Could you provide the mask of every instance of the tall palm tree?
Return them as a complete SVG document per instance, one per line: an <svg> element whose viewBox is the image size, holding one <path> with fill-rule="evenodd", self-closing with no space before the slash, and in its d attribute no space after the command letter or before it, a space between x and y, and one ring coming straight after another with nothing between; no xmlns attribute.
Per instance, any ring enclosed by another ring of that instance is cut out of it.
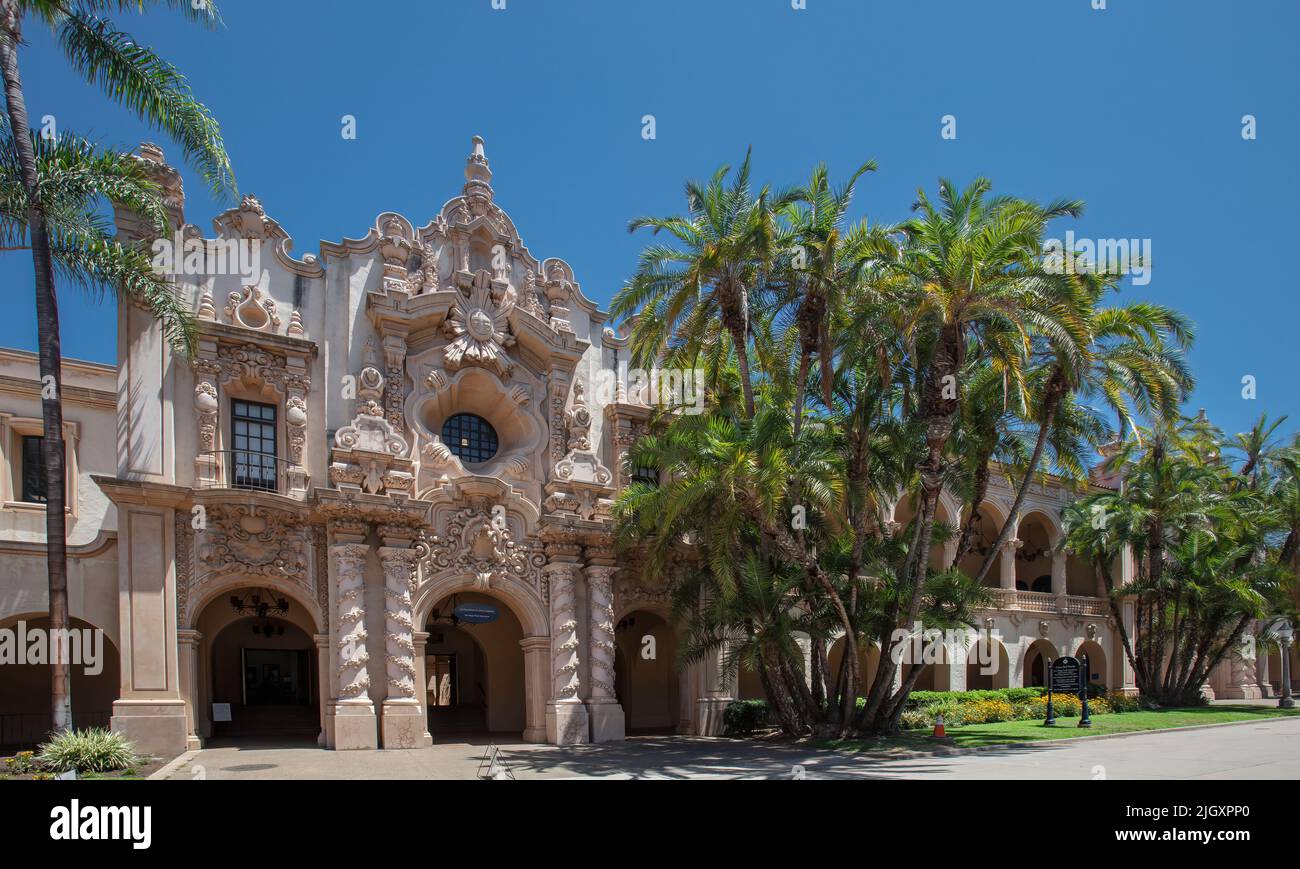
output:
<svg viewBox="0 0 1300 869"><path fill-rule="evenodd" d="M807 184L789 195L790 203L773 203L791 225L790 241L792 245L786 272L789 276L781 302L794 306L793 319L798 338L799 361L793 412L793 422L796 439L802 424L810 364L813 354L818 356L823 403L828 408L832 405L834 348L830 336L831 314L842 306L842 296L856 280L873 253L873 242L879 242L880 235L863 224L846 231L844 220L860 176L877 168L875 161L867 161L858 168L841 188L832 188L826 164L818 164Z"/></svg>
<svg viewBox="0 0 1300 869"><path fill-rule="evenodd" d="M1131 402L1140 414L1163 417L1174 415L1193 382L1183 354L1192 342L1192 329L1183 315L1164 306L1143 302L1113 307L1098 307L1098 301L1111 282L1111 276L1084 273L1066 277L1064 284L1076 290L1076 299L1083 300L1084 341L1073 336L1065 350L1051 335L1043 338L1046 375L1038 392L1037 439L1015 498L997 538L982 563L976 579L984 579L1005 542L1010 539L1033 477L1037 475L1048 440L1061 424L1062 412L1076 393L1101 399L1116 415L1122 432L1134 426Z"/></svg>
<svg viewBox="0 0 1300 869"><path fill-rule="evenodd" d="M132 113L177 141L188 160L218 192L235 191L235 181L216 120L194 97L179 71L114 26L105 13L140 12L152 4L173 7L198 23L214 27L220 20L215 3L183 0L0 0L0 67L17 176L22 192L22 218L33 260L37 314L40 376L42 381L43 453L46 483L46 528L51 630L66 629L68 623L65 500L66 470L61 401L61 345L55 279L56 263L87 280L88 285L124 289L130 298L148 298L142 283L133 291L119 282L130 279L131 258L123 248L106 248L108 235L78 234L72 224L57 224L54 216L85 215L72 201L61 204L46 187L30 126L19 61L26 18L51 27L71 68ZM67 664L56 661L52 667L52 713L54 730L65 730L70 724L70 696ZM89 199L101 194L92 184L83 189Z"/></svg>
<svg viewBox="0 0 1300 869"><path fill-rule="evenodd" d="M746 417L754 416L754 387L751 376L748 342L751 325L751 295L770 266L776 225L765 188L755 197L750 188L750 152L728 185L729 166L719 168L707 184L686 183L687 214L667 217L639 217L630 222L629 231L645 228L670 234L682 247L652 244L642 252L637 272L615 296L611 308L616 318L638 314L631 336L635 364L645 367L660 362L681 367L692 365L706 345L713 321L719 320L736 358Z"/></svg>

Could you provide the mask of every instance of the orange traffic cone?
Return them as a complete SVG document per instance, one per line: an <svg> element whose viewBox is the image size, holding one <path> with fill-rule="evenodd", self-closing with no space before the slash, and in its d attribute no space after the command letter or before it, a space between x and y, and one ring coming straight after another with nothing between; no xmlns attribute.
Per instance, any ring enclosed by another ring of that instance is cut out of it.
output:
<svg viewBox="0 0 1300 869"><path fill-rule="evenodd" d="M945 729L945 724L943 716L939 715L936 719L931 737L938 738L942 738L946 736Z"/></svg>

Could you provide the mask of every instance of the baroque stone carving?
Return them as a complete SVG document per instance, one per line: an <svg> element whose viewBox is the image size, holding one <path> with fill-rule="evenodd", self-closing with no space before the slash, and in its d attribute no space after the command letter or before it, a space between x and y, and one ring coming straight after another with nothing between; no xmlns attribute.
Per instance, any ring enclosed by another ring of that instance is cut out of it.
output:
<svg viewBox="0 0 1300 869"><path fill-rule="evenodd" d="M496 580L514 579L533 589L545 604L547 595L542 569L546 559L539 544L534 541L515 541L502 513L493 514L489 505L483 501L458 511L448 519L445 533L425 535L429 553L426 560L426 571L430 576L450 572L473 576L476 588L488 590Z"/></svg>
<svg viewBox="0 0 1300 869"><path fill-rule="evenodd" d="M552 668L553 678L553 695L557 701L577 700L580 686L580 645L576 612L576 576L580 568L574 564L559 562L547 564L545 569L551 589Z"/></svg>
<svg viewBox="0 0 1300 869"><path fill-rule="evenodd" d="M366 646L365 614L363 597L365 564L368 548L365 544L345 543L331 546L336 575L338 610L337 664L336 669L339 682L339 697L342 702L368 702L369 677L367 666L369 658Z"/></svg>
<svg viewBox="0 0 1300 869"><path fill-rule="evenodd" d="M470 288L457 293L455 303L447 321L447 330L452 339L444 349L444 363L448 371L456 371L463 365L477 365L494 371L503 378L508 377L514 364L505 351L515 342L509 331L508 316L515 303L513 295L505 281L494 281L486 270L479 270L474 276Z"/></svg>
<svg viewBox="0 0 1300 869"><path fill-rule="evenodd" d="M264 291L256 285L247 285L240 291L230 293L225 308L225 314L231 324L257 331L277 332L281 322L274 300L264 297Z"/></svg>
<svg viewBox="0 0 1300 869"><path fill-rule="evenodd" d="M300 584L307 584L306 541L303 525L293 514L264 506L240 504L214 504L206 508L207 527L199 538L198 559L205 572L204 580L214 577L233 573L290 579Z"/></svg>
<svg viewBox="0 0 1300 869"><path fill-rule="evenodd" d="M615 651L613 575L618 568L611 566L596 565L586 567L591 616L590 639L591 695L593 699L615 697L614 676Z"/></svg>
<svg viewBox="0 0 1300 869"><path fill-rule="evenodd" d="M411 548L399 547L382 547L378 550L385 579L385 631L386 665L389 696L416 701L417 673L415 663L414 631L412 595L417 583L417 551Z"/></svg>

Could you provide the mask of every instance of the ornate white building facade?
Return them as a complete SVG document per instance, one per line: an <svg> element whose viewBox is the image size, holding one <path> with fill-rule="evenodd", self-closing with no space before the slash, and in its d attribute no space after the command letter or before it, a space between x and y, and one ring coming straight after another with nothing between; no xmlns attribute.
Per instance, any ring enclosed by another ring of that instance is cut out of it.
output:
<svg viewBox="0 0 1300 869"><path fill-rule="evenodd" d="M618 739L631 729L716 734L727 701L759 693L753 673L725 679L718 659L676 669L666 584L617 556L611 536L611 501L633 475L622 455L643 431L650 410L620 387L601 395L595 385L627 359L625 346L564 259L535 257L496 200L482 141L475 138L462 191L423 225L386 211L359 238L321 244L319 256L293 257L289 236L252 195L216 218L205 251L252 243L261 251L258 274L177 274L199 322L198 352L191 361L170 353L150 318L128 305L118 310L118 367L70 363L65 372L70 461L70 601L75 622L104 629L113 661L96 679L73 677L74 719L123 730L147 751L173 754L220 735L309 733L332 749L414 748L463 730L489 730L560 744ZM1092 569L1056 547L1066 488L1035 487L991 579L997 604L981 616L997 638L992 676L973 664L967 646L948 647L920 687L1003 687L1040 681L1045 659L1087 652L1094 681L1129 690L1134 683ZM0 390L0 443L7 465L0 542L7 555L0 588L0 628L44 616L43 515L22 469L24 440L40 434L38 378L30 355L5 352ZM0 669L0 720L43 714L49 680ZM1216 673L1214 688L1224 696L1257 696L1269 683L1254 661L1240 660ZM186 222L179 176L147 145L140 154L169 190L172 216L184 240L202 240L199 228ZM991 494L977 565L1013 497L1000 479ZM117 215L124 235L141 232L132 214ZM940 518L954 523L960 507L946 496ZM868 673L876 651L859 650Z"/></svg>

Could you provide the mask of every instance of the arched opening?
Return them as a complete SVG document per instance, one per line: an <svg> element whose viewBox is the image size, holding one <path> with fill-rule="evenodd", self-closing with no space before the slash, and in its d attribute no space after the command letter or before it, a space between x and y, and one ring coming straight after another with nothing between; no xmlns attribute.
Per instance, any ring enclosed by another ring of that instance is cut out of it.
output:
<svg viewBox="0 0 1300 869"><path fill-rule="evenodd" d="M880 657L879 650L873 642L863 641L859 643L858 658L858 671L859 677L857 693L859 697L866 695L875 677ZM828 668L829 666L828 680L831 684L830 690L835 691L843 659L846 642L845 637L841 636L832 645L827 654Z"/></svg>
<svg viewBox="0 0 1300 869"><path fill-rule="evenodd" d="M1005 648L1001 642L990 637L981 637L972 644L967 656L966 683L966 690L990 690L1010 687L1010 672L1009 657Z"/></svg>
<svg viewBox="0 0 1300 869"><path fill-rule="evenodd" d="M672 732L677 722L680 678L676 663L676 638L674 628L661 616L646 610L635 610L620 619L616 626L615 691L624 713L626 732L634 733Z"/></svg>
<svg viewBox="0 0 1300 869"><path fill-rule="evenodd" d="M958 565L960 570L967 575L973 577L978 574L988 553L992 548L1002 527L1004 520L989 502L985 502L980 508L969 550ZM1000 586L1000 564L996 558L984 578L983 585L996 588Z"/></svg>
<svg viewBox="0 0 1300 869"><path fill-rule="evenodd" d="M1058 656L1056 649L1051 643L1043 639L1038 639L1033 642L1026 652L1023 673L1024 687L1038 687L1046 685L1047 664Z"/></svg>
<svg viewBox="0 0 1300 869"><path fill-rule="evenodd" d="M38 613L10 619L0 627L6 633L4 641L13 650L14 660L0 667L0 752L31 749L44 740L52 728L49 616ZM73 728L108 727L114 701L120 694L120 661L117 648L104 632L80 618L72 617L69 621L69 685Z"/></svg>
<svg viewBox="0 0 1300 869"><path fill-rule="evenodd" d="M1105 653L1101 645L1094 641L1088 640L1081 644L1076 654L1082 664L1083 656L1087 656L1087 676L1089 683L1103 687L1107 686L1107 661Z"/></svg>
<svg viewBox="0 0 1300 869"><path fill-rule="evenodd" d="M432 607L424 629L429 635L425 645L424 669L429 732L437 742L440 737L478 733L522 733L526 720L524 652L520 644L524 636L520 621L508 605L492 595L462 591L445 597Z"/></svg>
<svg viewBox="0 0 1300 869"><path fill-rule="evenodd" d="M945 557L947 550L955 551L959 532L952 533L945 539L949 532L944 530L953 526L953 519L942 497L936 507L934 527L932 534L933 543L930 555L930 570L939 572L949 566ZM913 495L909 494L901 499L894 511L894 519L901 527L900 533L908 534L910 525L916 517L915 501Z"/></svg>
<svg viewBox="0 0 1300 869"><path fill-rule="evenodd" d="M1052 592L1052 563L1055 532L1044 515L1035 512L1024 517L1020 523L1017 534L1022 546L1015 552L1015 566L1016 586L1017 590L1047 593Z"/></svg>
<svg viewBox="0 0 1300 869"><path fill-rule="evenodd" d="M917 667L922 668L913 690L926 691L951 691L951 662L946 648L941 641L927 638L921 645L920 661L912 661L904 675L905 679ZM908 656L914 655L913 649L917 648L913 644L905 654L904 662L908 662Z"/></svg>
<svg viewBox="0 0 1300 869"><path fill-rule="evenodd" d="M232 589L211 599L202 609L195 623L202 640L200 649L201 671L195 706L199 733L217 740L271 739L314 743L321 732L319 651L314 641L315 621L300 603L274 589L250 586Z"/></svg>

